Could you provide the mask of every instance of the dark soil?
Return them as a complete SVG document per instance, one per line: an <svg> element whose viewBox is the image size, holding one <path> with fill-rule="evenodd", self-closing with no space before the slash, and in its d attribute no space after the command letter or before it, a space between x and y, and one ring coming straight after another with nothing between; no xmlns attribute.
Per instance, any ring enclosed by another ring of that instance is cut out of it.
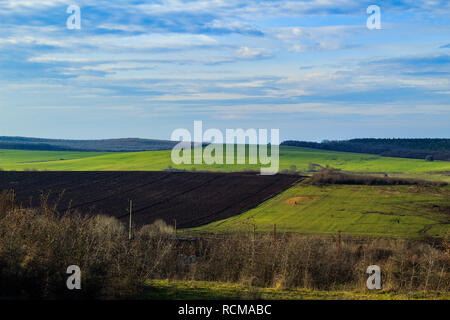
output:
<svg viewBox="0 0 450 320"><path fill-rule="evenodd" d="M113 216L127 223L129 218L128 212L129 200L133 200L133 224L138 225L149 224L160 218L173 225L175 219L179 228L198 226L239 214L257 205L272 196L286 189L301 178L297 176L284 175L262 176L252 173L201 173L179 172L17 172L5 171L0 173L0 190L15 190L17 202L25 207L41 206L42 196L49 195L47 203L51 205L57 202L57 210L62 214L70 208L81 213L92 214L103 214Z"/></svg>

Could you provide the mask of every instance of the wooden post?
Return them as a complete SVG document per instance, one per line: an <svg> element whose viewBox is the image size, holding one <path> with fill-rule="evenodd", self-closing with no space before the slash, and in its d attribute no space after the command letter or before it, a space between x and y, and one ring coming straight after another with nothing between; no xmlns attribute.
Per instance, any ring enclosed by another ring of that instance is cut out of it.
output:
<svg viewBox="0 0 450 320"><path fill-rule="evenodd" d="M15 208L15 198L16 192L15 194L15 190L13 187L12 192L12 194L11 199L12 197L11 202L11 206L14 210Z"/></svg>
<svg viewBox="0 0 450 320"><path fill-rule="evenodd" d="M255 260L255 248L256 232L256 224L253 224L253 231L252 248L252 265L254 264Z"/></svg>
<svg viewBox="0 0 450 320"><path fill-rule="evenodd" d="M337 240L337 255L340 255L341 245L341 231L338 231Z"/></svg>
<svg viewBox="0 0 450 320"><path fill-rule="evenodd" d="M174 220L174 225L175 239L177 236L177 222L175 218Z"/></svg>
<svg viewBox="0 0 450 320"><path fill-rule="evenodd" d="M129 213L130 213L129 218L129 240L133 239L132 238L132 200L130 200L130 204Z"/></svg>

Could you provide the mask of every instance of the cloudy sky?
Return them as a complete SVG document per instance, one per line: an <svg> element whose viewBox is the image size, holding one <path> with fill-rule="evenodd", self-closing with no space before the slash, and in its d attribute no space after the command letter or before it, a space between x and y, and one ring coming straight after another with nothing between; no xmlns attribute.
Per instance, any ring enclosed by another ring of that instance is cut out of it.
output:
<svg viewBox="0 0 450 320"><path fill-rule="evenodd" d="M321 140L360 137L450 137L450 2L445 0L372 0L310 0L306 1L280 0L166 0L160 1L90 0L0 0L0 135L57 138L99 138L132 137L169 139L173 130L180 128L193 129L193 120L202 120L205 128L279 128L281 139ZM81 30L70 30L66 28L67 7L73 3L81 8ZM381 8L381 30L370 30L366 27L367 7L373 3Z"/></svg>

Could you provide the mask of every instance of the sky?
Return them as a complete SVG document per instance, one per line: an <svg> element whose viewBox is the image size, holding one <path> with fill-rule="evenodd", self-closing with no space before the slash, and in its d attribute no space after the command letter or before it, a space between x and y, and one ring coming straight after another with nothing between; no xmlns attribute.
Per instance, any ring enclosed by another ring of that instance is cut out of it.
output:
<svg viewBox="0 0 450 320"><path fill-rule="evenodd" d="M450 138L450 1L442 0L310 0L306 1L278 0L167 0L163 1L87 0L0 0L0 136L16 136L75 139L120 138L129 137L169 139L174 129L185 128L192 132L194 120L202 120L204 128L231 129L244 128L279 129L281 140L295 139L312 141L349 139L358 137L399 138L428 137ZM370 29L366 26L368 5L376 5L380 7L381 29ZM71 14L66 11L69 5L80 6L81 29L67 29L67 21Z"/></svg>

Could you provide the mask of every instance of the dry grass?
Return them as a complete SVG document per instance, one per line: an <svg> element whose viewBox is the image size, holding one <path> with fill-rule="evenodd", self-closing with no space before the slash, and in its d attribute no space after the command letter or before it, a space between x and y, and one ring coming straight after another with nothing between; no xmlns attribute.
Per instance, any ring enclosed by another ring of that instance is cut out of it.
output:
<svg viewBox="0 0 450 320"><path fill-rule="evenodd" d="M420 290L445 291L450 287L449 268L449 253L435 245L404 240L384 239L366 239L344 238L339 246L333 237L289 235L276 240L268 235L245 236L245 235L228 236L220 240L210 240L208 245L203 244L204 251L199 253L200 261L192 266L189 275L189 280L199 280L243 283L263 287L296 288L327 290L365 290L367 277L366 270L369 265L375 264L381 266L383 277L383 288L399 292L407 292Z"/></svg>
<svg viewBox="0 0 450 320"><path fill-rule="evenodd" d="M161 221L134 231L133 241L129 241L127 228L114 219L102 216L85 216L70 212L61 215L54 211L55 206L47 204L44 196L41 208L23 209L14 205L14 194L5 191L0 197L0 281L2 285L2 295L8 297L43 298L116 298L137 297L141 295L147 279L172 279L228 282L260 287L297 288L328 290L363 290L368 276L365 272L368 265L376 264L381 267L384 288L393 292L432 291L448 292L450 285L448 244L444 241L437 245L403 240L367 239L343 238L340 244L332 237L289 235L274 239L269 235L260 235L251 233L230 235L219 238L177 239L173 238L173 230ZM66 287L66 270L69 265L79 265L82 272L82 291L69 291Z"/></svg>
<svg viewBox="0 0 450 320"><path fill-rule="evenodd" d="M163 257L170 251L170 244L161 242L162 235L154 232L150 237L144 232L140 232L134 241L129 241L127 229L114 218L99 216L88 217L71 212L61 216L54 210L54 205L47 204L44 196L41 208L25 209L14 206L11 193L2 193L0 201L0 279L3 296L18 296L30 298L51 298L55 297L70 298L118 298L138 295L146 279L160 273L152 273L159 268L158 264L162 261L167 264ZM78 265L82 272L82 291L69 291L66 287L67 274L66 270L69 265Z"/></svg>

